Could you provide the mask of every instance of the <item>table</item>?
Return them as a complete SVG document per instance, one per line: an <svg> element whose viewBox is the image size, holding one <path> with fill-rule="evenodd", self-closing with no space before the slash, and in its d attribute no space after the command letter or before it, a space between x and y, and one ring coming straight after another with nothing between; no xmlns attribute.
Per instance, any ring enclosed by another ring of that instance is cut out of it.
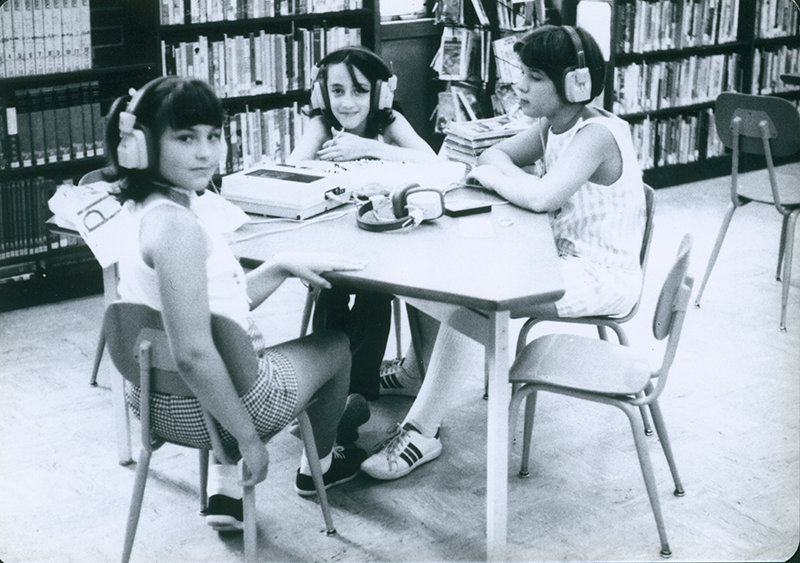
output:
<svg viewBox="0 0 800 563"><path fill-rule="evenodd" d="M557 254L547 216L526 211L508 204L496 204L491 213L459 218L443 217L410 230L382 232L369 232L356 227L355 208L335 220L315 222L311 220L303 228L271 233L282 224L247 225L239 231L244 240L234 245L234 250L243 262L258 263L269 259L279 251L292 250L337 252L365 260L368 266L362 271L328 273L325 277L335 285L392 293L485 346L485 367L489 383L487 437L487 555L489 560L503 560L505 552L507 532L508 427L511 387L508 381L509 363L509 319L522 314L531 305L558 300L564 292ZM475 189L465 188L448 193L447 198L465 197L500 202L495 196Z"/></svg>

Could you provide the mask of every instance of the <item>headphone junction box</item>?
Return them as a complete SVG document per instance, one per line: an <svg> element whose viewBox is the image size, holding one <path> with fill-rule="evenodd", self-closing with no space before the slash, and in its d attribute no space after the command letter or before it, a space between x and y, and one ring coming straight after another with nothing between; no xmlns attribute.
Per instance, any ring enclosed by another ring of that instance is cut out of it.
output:
<svg viewBox="0 0 800 563"><path fill-rule="evenodd" d="M492 207L491 203L474 200L453 200L455 201L446 202L445 205L444 214L450 217L460 217L484 213L491 212Z"/></svg>
<svg viewBox="0 0 800 563"><path fill-rule="evenodd" d="M349 197L349 190L343 183L340 177L288 165L270 164L239 172L223 177L221 195L247 212L261 215L299 219L305 219L346 204Z"/></svg>

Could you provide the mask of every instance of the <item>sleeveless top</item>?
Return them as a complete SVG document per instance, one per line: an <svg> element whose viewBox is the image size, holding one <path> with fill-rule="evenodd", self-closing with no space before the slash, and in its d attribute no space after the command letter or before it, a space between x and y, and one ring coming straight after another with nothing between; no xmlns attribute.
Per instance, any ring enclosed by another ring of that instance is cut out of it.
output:
<svg viewBox="0 0 800 563"><path fill-rule="evenodd" d="M196 206L197 195L193 194L190 198L190 208L195 214L209 244L210 251L206 264L210 310L214 313L232 318L246 330L250 329L249 303L244 272L219 229L214 227L214 222L202 218L204 212ZM139 241L139 235L142 218L153 209L162 205L170 205L186 209L171 200L159 198L140 204L131 201L125 202L131 213L125 242L126 248L120 253L118 294L122 300L143 304L162 312L161 299L156 271L143 261Z"/></svg>
<svg viewBox="0 0 800 563"><path fill-rule="evenodd" d="M567 131L559 134L549 132L544 159L548 169L565 153L577 132L589 124L597 123L605 127L612 133L622 155L622 172L619 179L610 186L587 182L573 194L560 210L550 214L552 228L559 253L589 260L604 266L640 272L639 255L643 239L646 213L642 174L631 138L628 123L606 111L596 108L604 115L587 119L582 118Z"/></svg>

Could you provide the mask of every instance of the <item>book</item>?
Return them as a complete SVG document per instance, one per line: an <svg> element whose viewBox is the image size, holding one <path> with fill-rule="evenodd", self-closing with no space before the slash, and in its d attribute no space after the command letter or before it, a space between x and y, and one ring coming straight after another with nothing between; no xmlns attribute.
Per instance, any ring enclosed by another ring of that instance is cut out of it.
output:
<svg viewBox="0 0 800 563"><path fill-rule="evenodd" d="M36 74L45 74L46 63L45 46L44 15L44 11L43 0L32 0L33 32L34 63Z"/></svg>
<svg viewBox="0 0 800 563"><path fill-rule="evenodd" d="M7 118L6 111L6 103L4 98L0 95L0 170L4 170L11 167L11 159L8 136L8 130L6 122ZM0 210L0 215L2 214L2 210Z"/></svg>
<svg viewBox="0 0 800 563"><path fill-rule="evenodd" d="M25 28L24 21L24 7L23 0L8 0L12 5L13 37L16 61L16 76L26 76L26 42L24 38L24 32Z"/></svg>
<svg viewBox="0 0 800 563"><path fill-rule="evenodd" d="M90 83L91 112L92 116L95 156L101 156L105 154L105 133L103 115L102 117L101 103L100 82L95 80Z"/></svg>
<svg viewBox="0 0 800 563"><path fill-rule="evenodd" d="M70 154L72 159L81 159L86 157L86 148L84 126L83 120L82 95L81 85L77 83L67 85L69 104L69 130L71 142L71 149Z"/></svg>
<svg viewBox="0 0 800 563"><path fill-rule="evenodd" d="M29 94L29 100L30 122L33 151L33 164L39 166L46 164L46 154L44 124L43 100L42 98L43 92L41 88L33 88L28 90Z"/></svg>
<svg viewBox="0 0 800 563"><path fill-rule="evenodd" d="M43 125L45 152L45 159L46 163L55 163L59 161L58 154L59 148L56 133L56 107L55 92L53 86L46 86L42 88L42 103Z"/></svg>
<svg viewBox="0 0 800 563"><path fill-rule="evenodd" d="M15 91L16 117L17 127L18 131L20 162L23 167L29 167L33 165L33 145L30 114L30 99L29 92L25 89L20 89Z"/></svg>
<svg viewBox="0 0 800 563"><path fill-rule="evenodd" d="M464 23L464 11L463 0L440 0L437 4L435 15L435 24L443 24L458 25Z"/></svg>
<svg viewBox="0 0 800 563"><path fill-rule="evenodd" d="M22 166L22 160L18 130L18 119L16 106L9 106L5 108L5 122L7 134L9 164L11 168L18 168Z"/></svg>
<svg viewBox="0 0 800 563"><path fill-rule="evenodd" d="M59 85L54 88L55 108L54 107L55 116L55 130L58 161L70 161L72 149L69 98L69 91L67 85Z"/></svg>
<svg viewBox="0 0 800 563"><path fill-rule="evenodd" d="M85 151L86 158L95 157L95 141L92 115L91 82L83 82L80 84L81 94L81 104L83 120Z"/></svg>
<svg viewBox="0 0 800 563"><path fill-rule="evenodd" d="M2 18L2 37L4 65L4 77L17 77L16 56L15 50L16 46L16 39L14 31L14 22L12 12L12 8L13 2L9 0L0 4L0 18Z"/></svg>

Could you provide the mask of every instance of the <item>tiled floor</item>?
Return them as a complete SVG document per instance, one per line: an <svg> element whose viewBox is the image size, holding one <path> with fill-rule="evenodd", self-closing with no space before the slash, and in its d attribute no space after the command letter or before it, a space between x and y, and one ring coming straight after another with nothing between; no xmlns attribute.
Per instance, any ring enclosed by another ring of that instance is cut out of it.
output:
<svg viewBox="0 0 800 563"><path fill-rule="evenodd" d="M783 561L797 551L800 531L800 261L795 260L787 333L779 333L780 285L774 278L781 219L772 207L751 204L738 210L700 308L689 311L679 352L661 402L686 492L685 498L674 498L668 469L655 437L650 442L666 525L675 561ZM94 562L119 560L134 469L117 465L109 387L111 363L104 359L97 389L87 386L103 304L100 296L0 314L0 560L7 562ZM270 443L271 473L258 490L259 557L276 561L468 561L485 559L485 409L480 361L472 373L465 374L463 392L450 399L450 413L442 429L444 451L440 459L395 482L382 483L363 476L330 492L338 536L326 537L316 501L300 498L291 490L301 443L284 431ZM512 453L509 480L509 559L531 561L660 561L658 539L626 420L617 410L545 395L539 399L531 479L517 479L518 445ZM167 445L155 454L132 561L241 561L241 537L218 536L197 515L197 466L194 452ZM658 287L685 231L693 233L695 242L691 271L699 283L729 195L725 178L657 191L656 227L642 308L627 330L633 345L659 361L661 349L648 330ZM299 283L289 281L258 313L269 339L275 342L296 336L305 292ZM366 447L376 444L411 405L408 398L384 398L372 404L373 415L359 441ZM781 171L800 182L800 164ZM537 333L562 327L542 324Z"/></svg>

